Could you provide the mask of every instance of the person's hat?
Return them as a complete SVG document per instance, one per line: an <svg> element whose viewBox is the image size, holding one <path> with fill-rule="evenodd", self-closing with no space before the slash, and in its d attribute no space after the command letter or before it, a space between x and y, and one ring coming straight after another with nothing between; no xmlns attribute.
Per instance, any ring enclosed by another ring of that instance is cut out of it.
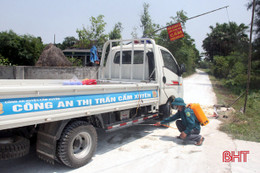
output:
<svg viewBox="0 0 260 173"><path fill-rule="evenodd" d="M175 99L172 103L172 105L176 106L174 105L181 106L186 106L186 104L185 104L183 99L178 97L179 98L175 98Z"/></svg>

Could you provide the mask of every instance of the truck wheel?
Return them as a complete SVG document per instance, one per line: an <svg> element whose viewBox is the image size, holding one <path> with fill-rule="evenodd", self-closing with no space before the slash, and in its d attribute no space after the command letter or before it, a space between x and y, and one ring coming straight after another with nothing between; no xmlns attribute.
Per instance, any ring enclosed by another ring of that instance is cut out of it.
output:
<svg viewBox="0 0 260 173"><path fill-rule="evenodd" d="M65 165L70 167L77 168L82 166L89 162L92 157L93 156L97 146L97 134L95 128L91 125L84 121L76 121L66 126L62 133L61 137L58 142L57 147L57 153L58 157Z"/></svg>
<svg viewBox="0 0 260 173"><path fill-rule="evenodd" d="M162 120L170 116L171 114L171 103L169 100L167 103L161 106L160 107L160 112L159 116L160 120Z"/></svg>
<svg viewBox="0 0 260 173"><path fill-rule="evenodd" d="M0 160L5 160L17 158L24 156L29 153L30 145L30 141L27 139L23 137L19 136L13 136L15 137L10 137L0 138Z"/></svg>

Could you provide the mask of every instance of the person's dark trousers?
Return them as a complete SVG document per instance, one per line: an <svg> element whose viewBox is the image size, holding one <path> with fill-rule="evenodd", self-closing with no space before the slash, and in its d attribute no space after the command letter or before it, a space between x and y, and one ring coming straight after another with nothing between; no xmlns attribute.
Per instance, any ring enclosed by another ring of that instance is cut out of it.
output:
<svg viewBox="0 0 260 173"><path fill-rule="evenodd" d="M201 137L202 136L198 134L200 134L200 130L199 130L195 128L194 129L193 128L189 134L188 133L186 138L185 140L189 141L193 141L197 143L198 142L200 141ZM179 131L182 132L186 130L186 127L183 125L181 120L177 120L176 123L176 125Z"/></svg>

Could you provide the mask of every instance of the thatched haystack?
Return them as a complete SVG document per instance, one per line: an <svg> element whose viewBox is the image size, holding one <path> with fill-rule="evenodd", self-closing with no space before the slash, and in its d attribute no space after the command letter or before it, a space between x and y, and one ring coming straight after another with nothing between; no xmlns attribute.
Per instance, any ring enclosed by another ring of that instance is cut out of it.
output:
<svg viewBox="0 0 260 173"><path fill-rule="evenodd" d="M39 66L72 66L72 64L65 56L61 50L52 44L50 44L45 47L36 64L34 65Z"/></svg>

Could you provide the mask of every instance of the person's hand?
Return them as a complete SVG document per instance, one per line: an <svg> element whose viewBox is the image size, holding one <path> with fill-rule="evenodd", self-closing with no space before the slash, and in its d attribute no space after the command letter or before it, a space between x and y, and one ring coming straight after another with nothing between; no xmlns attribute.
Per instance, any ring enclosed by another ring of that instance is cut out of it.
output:
<svg viewBox="0 0 260 173"><path fill-rule="evenodd" d="M180 137L181 139L185 139L187 135L185 132L181 132Z"/></svg>
<svg viewBox="0 0 260 173"><path fill-rule="evenodd" d="M161 126L161 123L159 122L158 121L157 123L153 125L157 126Z"/></svg>

